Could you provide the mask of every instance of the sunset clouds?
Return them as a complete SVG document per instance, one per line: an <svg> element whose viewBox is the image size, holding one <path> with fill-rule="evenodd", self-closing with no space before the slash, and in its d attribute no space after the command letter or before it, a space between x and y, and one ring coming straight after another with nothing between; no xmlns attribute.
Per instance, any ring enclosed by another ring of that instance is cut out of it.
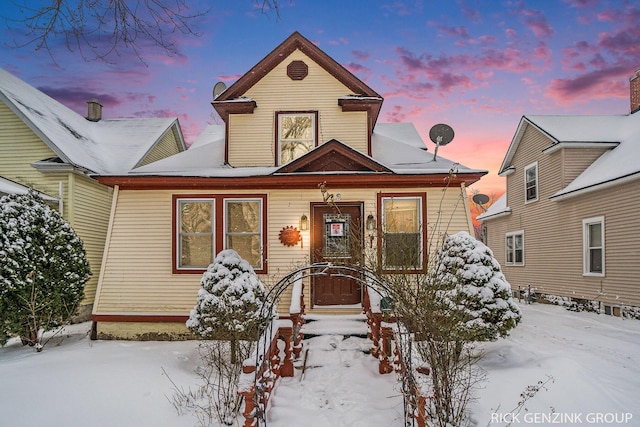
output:
<svg viewBox="0 0 640 427"><path fill-rule="evenodd" d="M496 2L413 0L366 1L280 2L280 14L264 13L252 0L215 2L189 1L194 10L210 10L193 24L200 37L192 37L179 33L170 34L176 51L172 55L144 41L139 52L121 48L104 62L85 62L77 49L70 53L59 39L51 52L59 66L54 65L48 51L0 47L0 65L84 116L88 99L97 98L103 104L105 118L132 116L150 117L177 116L190 143L208 123L219 122L211 106L212 88L219 80L231 85L295 30L303 34L385 98L379 121L412 121L431 150L428 131L435 123L449 123L457 133L454 141L438 153L471 167L488 169L490 174L473 187L488 193L503 192L504 180L495 175L523 114L625 114L629 111L628 79L640 65L640 7L626 1L582 0L543 1L511 0ZM15 25L0 28L2 40L12 40L25 32ZM95 34L91 41L98 47L105 41ZM3 12L17 16L20 11Z"/></svg>

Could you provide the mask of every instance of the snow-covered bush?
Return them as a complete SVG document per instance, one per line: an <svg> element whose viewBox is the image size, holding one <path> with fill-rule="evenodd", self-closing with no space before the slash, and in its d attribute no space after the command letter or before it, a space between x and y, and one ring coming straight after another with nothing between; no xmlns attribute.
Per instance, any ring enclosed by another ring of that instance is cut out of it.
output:
<svg viewBox="0 0 640 427"><path fill-rule="evenodd" d="M0 343L4 343L8 337L19 335L23 342L41 348L41 332L63 325L74 315L83 297L84 287L91 274L82 243L70 225L59 213L48 206L35 194L11 195L0 198Z"/></svg>
<svg viewBox="0 0 640 427"><path fill-rule="evenodd" d="M256 335L251 335L265 320L261 312L266 300L266 289L248 262L241 258L234 250L229 249L221 251L203 275L201 281L202 287L199 291L196 306L191 310L190 317L186 324L190 330L206 339L256 339Z"/></svg>
<svg viewBox="0 0 640 427"><path fill-rule="evenodd" d="M469 341L483 341L494 340L505 335L520 322L521 316L519 308L512 298L510 285L502 273L501 268L488 247L465 232L459 232L446 239L435 255L433 266L435 270L432 276L433 285L437 288L437 298L443 305L443 315L454 321L452 332Z"/></svg>
<svg viewBox="0 0 640 427"><path fill-rule="evenodd" d="M177 407L185 407L195 411L203 425L208 425L214 417L221 425L234 425L243 397L237 392L243 361L249 357L255 349L256 341L260 332L273 317L273 310L269 310L266 290L249 263L240 257L236 251L228 249L219 253L202 277L196 305L191 311L190 316L186 324L191 331L209 341L201 346L201 354L205 367L198 373L204 382L197 391L179 392L174 400Z"/></svg>

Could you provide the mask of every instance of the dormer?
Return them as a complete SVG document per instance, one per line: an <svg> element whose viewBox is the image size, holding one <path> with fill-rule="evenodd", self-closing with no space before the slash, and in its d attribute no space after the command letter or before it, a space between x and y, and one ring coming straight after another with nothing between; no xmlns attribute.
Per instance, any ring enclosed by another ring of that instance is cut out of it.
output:
<svg viewBox="0 0 640 427"><path fill-rule="evenodd" d="M364 154L371 156L371 135L383 102L383 98L300 34L295 32L249 71L217 97L212 104L226 124L225 162L234 167L260 167L283 166L328 141L335 139Z"/></svg>

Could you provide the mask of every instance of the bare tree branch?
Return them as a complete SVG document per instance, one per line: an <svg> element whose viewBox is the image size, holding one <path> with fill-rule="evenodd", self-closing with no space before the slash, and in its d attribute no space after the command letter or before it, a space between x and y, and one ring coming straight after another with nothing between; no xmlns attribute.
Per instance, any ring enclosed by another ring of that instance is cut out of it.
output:
<svg viewBox="0 0 640 427"><path fill-rule="evenodd" d="M79 52L86 61L96 60L109 62L112 54L120 55L119 49L131 49L142 63L146 63L140 50L149 42L159 47L169 55L174 55L177 51L171 36L177 33L199 37L193 26L195 20L206 15L209 11L191 11L184 0L53 0L44 4L39 2L37 6L26 0L9 0L21 12L17 18L1 15L9 29L18 29L22 27L26 30L22 36L5 43L9 47L22 48L34 45L36 50L46 49L53 61L58 64L54 56L56 45L62 40L66 48L71 52Z"/></svg>

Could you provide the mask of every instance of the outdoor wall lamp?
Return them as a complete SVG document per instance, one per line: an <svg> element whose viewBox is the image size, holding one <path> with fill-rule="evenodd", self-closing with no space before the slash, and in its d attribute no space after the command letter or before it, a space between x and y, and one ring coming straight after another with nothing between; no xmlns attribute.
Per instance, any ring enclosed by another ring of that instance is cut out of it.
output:
<svg viewBox="0 0 640 427"><path fill-rule="evenodd" d="M366 229L370 231L372 231L376 229L376 220L372 214L369 214L366 220Z"/></svg>
<svg viewBox="0 0 640 427"><path fill-rule="evenodd" d="M367 217L366 222L366 229L370 232L368 236L369 238L370 248L374 247L373 246L374 238L375 240L374 232L376 229L376 221L375 217L371 214L370 213Z"/></svg>
<svg viewBox="0 0 640 427"><path fill-rule="evenodd" d="M307 217L304 213L300 218L300 229L301 231L305 231L309 230L309 222Z"/></svg>

